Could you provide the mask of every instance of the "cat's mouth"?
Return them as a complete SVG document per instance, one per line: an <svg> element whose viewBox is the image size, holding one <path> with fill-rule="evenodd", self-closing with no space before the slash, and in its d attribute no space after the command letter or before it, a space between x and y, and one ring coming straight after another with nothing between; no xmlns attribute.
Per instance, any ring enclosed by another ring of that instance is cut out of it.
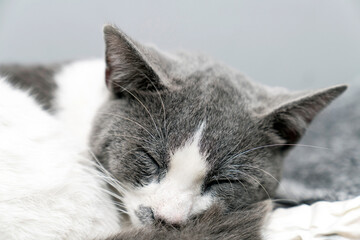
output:
<svg viewBox="0 0 360 240"><path fill-rule="evenodd" d="M198 191L191 191L182 189L178 189L171 185L163 187L157 183L153 183L146 186L132 191L128 191L124 196L124 200L123 204L127 211L130 221L134 227L139 227L150 224L162 224L175 226L176 225L181 225L187 221L190 217L203 212L213 203L213 199L209 194L203 195Z"/></svg>

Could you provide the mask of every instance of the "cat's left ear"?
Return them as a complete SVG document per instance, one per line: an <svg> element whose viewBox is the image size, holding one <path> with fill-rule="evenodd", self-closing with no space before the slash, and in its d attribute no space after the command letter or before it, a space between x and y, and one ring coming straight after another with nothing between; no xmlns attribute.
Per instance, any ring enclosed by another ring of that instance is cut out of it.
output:
<svg viewBox="0 0 360 240"><path fill-rule="evenodd" d="M347 85L339 85L341 86L336 86L310 93L291 101L281 105L266 115L262 119L263 126L267 129L276 134L281 139L284 144L289 144L283 148L286 149L300 140L309 124L310 124L316 115L347 89Z"/></svg>
<svg viewBox="0 0 360 240"><path fill-rule="evenodd" d="M166 87L163 81L164 79L160 70L155 66L154 59L157 60L155 51L150 53L148 49L144 47L130 38L124 33L116 27L111 25L106 25L104 28L104 36L106 47L106 83L109 90L116 94L120 94L126 92L132 92L151 91L162 90Z"/></svg>

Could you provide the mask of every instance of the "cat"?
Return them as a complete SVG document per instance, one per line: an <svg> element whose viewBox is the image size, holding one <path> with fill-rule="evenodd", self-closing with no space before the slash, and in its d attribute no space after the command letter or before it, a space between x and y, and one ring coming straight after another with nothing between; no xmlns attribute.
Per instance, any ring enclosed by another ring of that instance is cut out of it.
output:
<svg viewBox="0 0 360 240"><path fill-rule="evenodd" d="M275 196L281 175L284 158L300 139L315 116L333 100L346 90L346 86L342 85L316 91L291 92L285 89L268 87L255 83L236 71L205 56L186 53L169 54L150 46L143 45L133 40L114 26L109 25L104 28L106 51L105 62L97 60L68 63L47 67L41 66L24 68L20 66L2 66L0 72L8 76L8 81L32 93L42 108L63 124L64 131L71 133L73 142L84 148L90 145L90 156L101 163L111 180L106 180L114 190L113 196L118 202L123 231L117 238L122 239L133 233L149 236L153 234L166 234L170 237L181 232L190 236L207 226L217 228L230 223L226 220L237 218L251 205ZM246 232L244 221L262 223L264 214L250 214L248 218L231 225ZM209 221L213 206L217 206L218 223ZM127 225L133 227L148 227L143 230L126 230ZM261 237L255 224L253 240ZM164 231L169 224L174 230ZM36 79L42 83L35 84L30 79ZM154 224L161 227L151 230ZM212 234L213 240L220 236Z"/></svg>
<svg viewBox="0 0 360 240"><path fill-rule="evenodd" d="M113 97L101 107L96 118L90 143L95 155L103 164L122 184L120 191L122 203L132 225L141 226L150 222L159 221L171 224L181 224L205 210L215 203L222 205L225 212L230 212L234 209L275 196L275 192L280 178L283 159L289 151L300 139L308 125L321 109L346 90L346 86L337 86L317 91L291 93L284 89L266 87L251 81L235 71L204 56L181 53L177 55L171 55L151 47L146 47L136 42L112 26L106 26L104 30L106 47L106 81L108 89L113 92Z"/></svg>

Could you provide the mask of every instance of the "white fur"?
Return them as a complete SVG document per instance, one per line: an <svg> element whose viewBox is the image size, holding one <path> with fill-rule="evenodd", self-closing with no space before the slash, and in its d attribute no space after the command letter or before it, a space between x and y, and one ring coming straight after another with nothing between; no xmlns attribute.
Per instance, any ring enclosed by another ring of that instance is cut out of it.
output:
<svg viewBox="0 0 360 240"><path fill-rule="evenodd" d="M133 224L139 226L141 223L135 213L141 205L152 208L155 218L159 218L171 223L181 223L187 220L190 215L198 213L208 208L212 202L212 198L208 195L201 195L201 187L208 168L205 156L201 154L199 147L202 132L205 125L204 122L194 135L184 146L173 153L170 160L169 169L164 178L158 183L152 183L142 188L126 193L124 202L130 214Z"/></svg>
<svg viewBox="0 0 360 240"><path fill-rule="evenodd" d="M89 138L89 135L93 118L100 107L108 96L108 92L105 85L105 62L102 60L94 59L75 62L66 66L54 77L58 87L55 100L55 108L58 110L57 117L63 123L65 127L80 144L86 144Z"/></svg>
<svg viewBox="0 0 360 240"><path fill-rule="evenodd" d="M61 92L60 96L59 105L62 109L67 109L60 112L57 119L45 112L24 92L14 89L0 78L0 239L87 239L108 236L120 229L116 211L109 196L102 191L105 187L100 178L96 176L90 161L82 152L87 145L81 141L86 138L86 133L90 125L85 119L90 118L94 110L101 101L101 96L89 94L90 98L80 98L79 103L70 97L84 90L84 85L88 91L93 91L92 87L97 87L91 81L98 76L93 71L97 65L97 70L103 68L103 64L90 64L80 63L71 66L63 71L58 77ZM74 120L79 124L84 124L80 132L71 127L71 117L75 117L75 113L78 114ZM80 78L81 67L87 70L88 76ZM73 132L77 134L78 138L73 138ZM83 85L86 78L90 83ZM77 80L83 81L79 85Z"/></svg>

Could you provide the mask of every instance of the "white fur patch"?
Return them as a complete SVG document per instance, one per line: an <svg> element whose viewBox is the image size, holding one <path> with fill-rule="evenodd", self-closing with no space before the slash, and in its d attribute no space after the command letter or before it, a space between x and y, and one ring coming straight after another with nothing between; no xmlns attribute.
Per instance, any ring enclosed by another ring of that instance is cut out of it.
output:
<svg viewBox="0 0 360 240"><path fill-rule="evenodd" d="M79 142L74 140L68 131L59 120L42 110L32 98L22 91L15 89L0 78L0 229L0 239L87 239L99 237L103 238L120 230L117 212L108 195L102 191L105 187L101 180L95 174L89 159L82 155L83 148L79 148ZM68 82L78 79L62 79ZM63 96L69 96L68 93L63 92ZM63 75L71 76L69 72ZM75 102L76 107L81 107ZM86 103L82 107L86 109Z"/></svg>
<svg viewBox="0 0 360 240"><path fill-rule="evenodd" d="M208 208L212 202L212 198L208 195L201 195L201 186L208 170L206 156L201 154L199 144L202 132L205 125L204 122L191 139L182 147L173 153L170 160L169 169L164 178L158 183L152 183L142 188L136 190L125 195L124 203L128 208L132 222L136 225L142 225L135 213L138 209L140 205L152 208L155 218L159 218L164 220L169 223L181 223L187 220L189 216L200 212Z"/></svg>
<svg viewBox="0 0 360 240"><path fill-rule="evenodd" d="M86 143L88 142L92 121L96 113L109 95L105 85L105 63L103 60L95 59L75 62L64 67L55 77L58 87L55 99L55 107L58 111L57 116L67 130L72 133L74 140L76 139L80 144Z"/></svg>

